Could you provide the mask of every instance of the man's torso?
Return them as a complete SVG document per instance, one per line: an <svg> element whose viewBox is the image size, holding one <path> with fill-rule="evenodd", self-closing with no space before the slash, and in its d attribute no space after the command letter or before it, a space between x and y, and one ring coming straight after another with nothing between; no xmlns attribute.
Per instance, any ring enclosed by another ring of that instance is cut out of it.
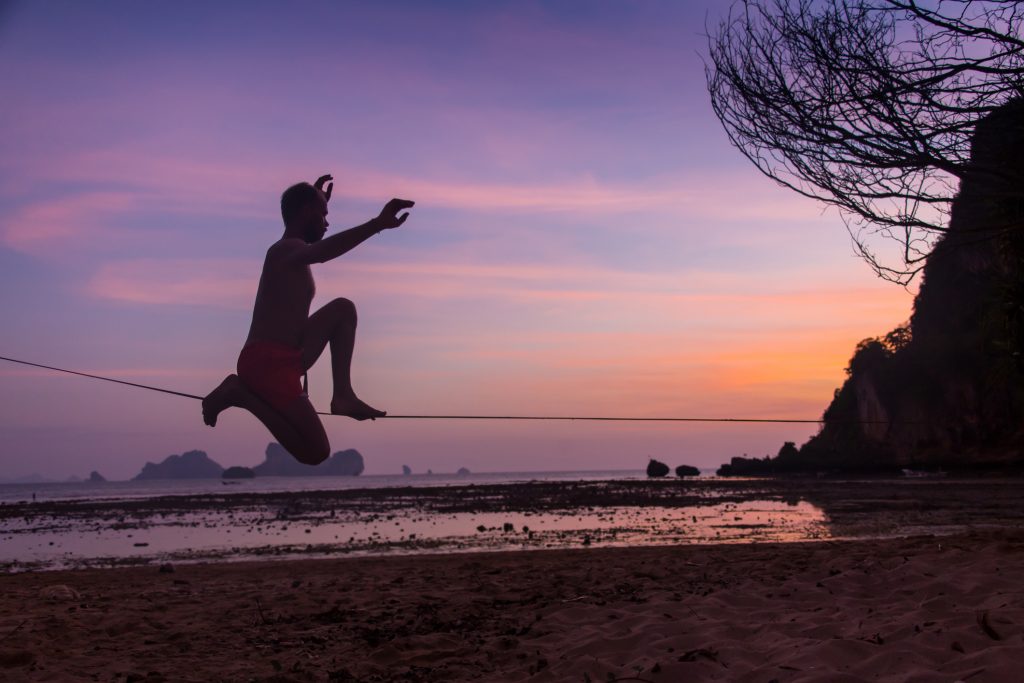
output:
<svg viewBox="0 0 1024 683"><path fill-rule="evenodd" d="M252 322L247 341L273 341L297 348L301 347L303 334L309 315L310 307L315 291L315 285L309 265L296 263L287 259L299 240L282 240L272 245L268 250L264 263L254 307Z"/></svg>

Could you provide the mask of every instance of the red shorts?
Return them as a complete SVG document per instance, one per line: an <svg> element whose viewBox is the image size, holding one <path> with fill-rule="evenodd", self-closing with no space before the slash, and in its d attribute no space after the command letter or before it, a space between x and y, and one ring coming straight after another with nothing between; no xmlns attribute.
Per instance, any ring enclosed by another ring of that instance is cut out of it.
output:
<svg viewBox="0 0 1024 683"><path fill-rule="evenodd" d="M244 346L237 361L237 374L246 387L276 410L281 411L289 406L298 398L304 396L301 380L304 373L301 350L278 342L264 341L251 341Z"/></svg>

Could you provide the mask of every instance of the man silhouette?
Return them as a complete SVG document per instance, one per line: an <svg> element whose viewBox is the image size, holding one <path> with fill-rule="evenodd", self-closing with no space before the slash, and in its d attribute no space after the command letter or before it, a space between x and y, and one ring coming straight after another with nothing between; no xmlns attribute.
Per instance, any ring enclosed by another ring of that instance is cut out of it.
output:
<svg viewBox="0 0 1024 683"><path fill-rule="evenodd" d="M252 413L267 427L280 444L302 463L315 465L329 457L330 445L323 426L300 381L329 343L334 387L330 413L362 420L385 416L386 412L375 409L358 398L352 388L350 371L357 320L355 305L346 298L335 299L310 316L309 309L316 289L309 265L334 260L381 231L401 226L410 214L398 212L412 207L414 202L395 198L388 202L377 217L364 224L326 238L328 205L333 188L332 175L321 176L314 185L299 183L287 189L281 197L281 210L285 228L283 236L268 249L259 283L248 338L238 358L237 373L229 375L202 402L203 422L214 427L219 413L230 407L240 407Z"/></svg>

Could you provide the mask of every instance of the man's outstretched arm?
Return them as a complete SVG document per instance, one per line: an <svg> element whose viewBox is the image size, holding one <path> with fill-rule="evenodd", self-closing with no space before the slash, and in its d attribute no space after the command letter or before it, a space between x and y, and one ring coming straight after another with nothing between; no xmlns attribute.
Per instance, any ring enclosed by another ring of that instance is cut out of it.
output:
<svg viewBox="0 0 1024 683"><path fill-rule="evenodd" d="M377 217L364 224L341 232L296 250L290 258L306 264L326 262L341 256L357 246L367 239L383 230L396 228L402 225L409 216L408 211L399 215L399 212L414 207L414 201L395 198L388 202Z"/></svg>

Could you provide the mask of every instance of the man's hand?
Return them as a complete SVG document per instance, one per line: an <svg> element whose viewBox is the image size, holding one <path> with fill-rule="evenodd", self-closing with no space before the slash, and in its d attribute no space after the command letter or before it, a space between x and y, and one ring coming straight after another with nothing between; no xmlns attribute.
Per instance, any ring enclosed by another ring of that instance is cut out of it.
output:
<svg viewBox="0 0 1024 683"><path fill-rule="evenodd" d="M316 189L321 191L325 196L326 200L330 200L333 189L333 175L327 174L320 177L315 181L314 186ZM325 182L329 182L326 189L323 188Z"/></svg>
<svg viewBox="0 0 1024 683"><path fill-rule="evenodd" d="M408 212L398 215L398 212L413 207L416 202L413 201L394 198L385 205L380 214L375 221L380 230L395 228L402 225L409 216Z"/></svg>

